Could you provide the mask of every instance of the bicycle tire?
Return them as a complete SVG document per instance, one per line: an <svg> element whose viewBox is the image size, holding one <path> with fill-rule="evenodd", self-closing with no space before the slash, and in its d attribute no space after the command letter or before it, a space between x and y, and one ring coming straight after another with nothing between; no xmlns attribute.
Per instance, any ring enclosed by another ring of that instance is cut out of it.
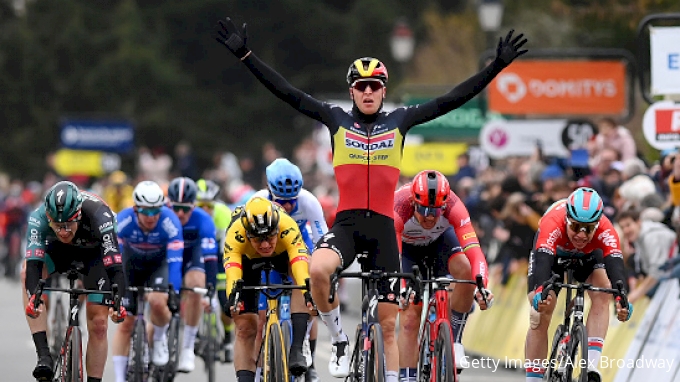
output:
<svg viewBox="0 0 680 382"><path fill-rule="evenodd" d="M558 354L558 348L559 344L563 341L564 337L568 335L568 332L565 327L564 324L560 324L556 329L553 338L551 349L545 374L546 381L551 382L558 382L562 381L562 372L559 370L559 366L562 361L563 357Z"/></svg>
<svg viewBox="0 0 680 382"><path fill-rule="evenodd" d="M217 323L216 325L217 316L214 312L207 314L203 314L206 319L206 335L203 339L205 343L203 350L203 357L209 382L215 382L216 345L216 340L215 335L217 331Z"/></svg>
<svg viewBox="0 0 680 382"><path fill-rule="evenodd" d="M133 345L130 351L130 361L128 368L128 382L144 382L145 379L144 374L144 348L145 344L144 337L146 335L145 328L145 324L142 319L135 320L132 341Z"/></svg>
<svg viewBox="0 0 680 382"><path fill-rule="evenodd" d="M437 337L435 340L433 357L432 359L434 367L433 369L435 373L435 382L454 382L457 380L456 375L451 328L449 322L440 322L437 332Z"/></svg>
<svg viewBox="0 0 680 382"><path fill-rule="evenodd" d="M418 373L416 377L416 381L421 382L430 382L430 377L432 370L432 352L430 348L430 336L431 324L429 320L425 320L421 329L419 346L418 347L418 364L416 369Z"/></svg>
<svg viewBox="0 0 680 382"><path fill-rule="evenodd" d="M385 373L384 342L382 330L380 324L376 323L370 326L369 332L370 350L368 353L368 362L365 364L369 365L367 373L366 381L371 382L385 382Z"/></svg>
<svg viewBox="0 0 680 382"><path fill-rule="evenodd" d="M79 327L74 327L70 340L69 365L70 363L70 377L69 382L82 382L83 380L82 346L82 336Z"/></svg>
<svg viewBox="0 0 680 382"><path fill-rule="evenodd" d="M176 375L179 357L179 344L180 320L178 314L172 314L168 330L168 341L169 359L167 364L163 367L162 378L162 382L173 382Z"/></svg>
<svg viewBox="0 0 680 382"><path fill-rule="evenodd" d="M263 375L265 379L265 382L289 382L289 375L287 361L285 357L285 352L281 329L277 321L269 327L269 333L267 339L266 351L263 366Z"/></svg>
<svg viewBox="0 0 680 382"><path fill-rule="evenodd" d="M588 344L587 333L584 323L578 322L572 325L569 342L567 347L569 356L571 357L571 362L567 364L565 379L569 381L588 382L587 370L588 350ZM574 366L579 366L580 373L577 378L573 378L575 370ZM584 366L584 362L586 367L582 369L580 366Z"/></svg>
<svg viewBox="0 0 680 382"><path fill-rule="evenodd" d="M288 356L289 354L290 348L292 340L292 324L290 320L281 320L280 325L283 336L284 345L286 349L287 353Z"/></svg>
<svg viewBox="0 0 680 382"><path fill-rule="evenodd" d="M63 335L66 331L67 325L65 311L60 296L55 295L54 298L55 299L53 315L53 324L51 328L50 343L51 341L50 352L55 360L58 356L64 341Z"/></svg>
<svg viewBox="0 0 680 382"><path fill-rule="evenodd" d="M357 325L355 335L354 348L352 352L352 356L350 360L350 374L345 379L346 382L362 382L363 374L363 365L361 357L361 344L363 344L361 325Z"/></svg>

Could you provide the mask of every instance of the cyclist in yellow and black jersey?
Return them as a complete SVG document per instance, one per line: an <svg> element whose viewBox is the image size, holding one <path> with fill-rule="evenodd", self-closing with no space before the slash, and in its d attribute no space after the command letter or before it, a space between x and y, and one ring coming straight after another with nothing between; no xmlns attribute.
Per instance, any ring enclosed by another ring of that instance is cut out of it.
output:
<svg viewBox="0 0 680 382"><path fill-rule="evenodd" d="M261 284L261 270L254 270L253 266L268 260L275 270L285 275L291 275L297 285L305 285L305 280L309 278L308 251L296 222L279 206L264 198L256 197L247 202L241 210L237 209L232 217L232 224L227 232L224 248L224 266L226 274L226 290L230 305L233 301L232 291L236 280L243 279L245 286L256 286ZM254 351L258 318L257 314L259 293L251 290L242 291L240 300L243 305L238 307L230 306L230 312L239 333L247 333L247 336L237 336L235 343L235 356L234 365L238 380L254 380L256 365L252 355ZM303 293L296 291L291 295L291 317L293 333L289 358L289 369L293 375L301 375L306 371L307 365L302 350L309 314L305 305Z"/></svg>

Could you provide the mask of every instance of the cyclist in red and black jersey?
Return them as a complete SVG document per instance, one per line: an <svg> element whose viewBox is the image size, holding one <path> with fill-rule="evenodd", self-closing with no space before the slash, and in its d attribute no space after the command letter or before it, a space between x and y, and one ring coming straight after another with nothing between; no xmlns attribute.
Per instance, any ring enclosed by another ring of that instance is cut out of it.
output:
<svg viewBox="0 0 680 382"><path fill-rule="evenodd" d="M339 190L338 212L333 226L316 245L310 266L312 293L322 319L331 332L333 345L329 368L330 374L336 377L346 377L349 372L348 338L342 331L339 308L328 303L330 276L338 266L348 267L359 253L367 253L365 266L390 272L399 270L398 248L393 223L393 195L398 180L404 137L412 126L426 122L456 109L475 96L499 73L517 57L527 52L522 46L528 41L521 34L513 38L513 31L499 41L496 58L485 68L444 95L424 104L398 108L391 112L381 111L389 75L383 63L374 58L359 58L350 65L347 75L350 96L355 104L349 113L338 106L320 101L294 87L247 48L245 28L237 29L229 17L225 22L219 21L217 40L228 48L257 78L268 90L300 112L326 125L331 133L333 152L333 163ZM386 301L397 292L386 281L379 286L383 298L379 310L379 318L383 329L386 360L386 382L396 382L398 378L398 351L394 332L398 308L396 299ZM251 376L241 372L239 382L252 381Z"/></svg>
<svg viewBox="0 0 680 382"><path fill-rule="evenodd" d="M542 381L545 370L543 363L548 351L548 330L557 297L555 291L551 291L544 301L542 300L543 284L550 279L553 272L562 276L565 271L564 266L557 261L558 258L576 259L579 263L579 268L574 271L574 278L580 282L586 282L596 287L608 288L620 281L625 282L624 267L619 237L611 222L603 213L603 203L598 193L591 188L581 187L576 190L566 199L554 203L540 220L533 251L530 256L528 272L528 299L532 306L529 328L526 341L526 359L534 363L526 366L526 382ZM597 368L609 323L609 294L588 291L588 295L591 301L591 306L586 323L588 335L588 380L598 382L602 380ZM632 313L633 309L631 304L622 308L617 301L616 306L617 318L621 321L627 321Z"/></svg>

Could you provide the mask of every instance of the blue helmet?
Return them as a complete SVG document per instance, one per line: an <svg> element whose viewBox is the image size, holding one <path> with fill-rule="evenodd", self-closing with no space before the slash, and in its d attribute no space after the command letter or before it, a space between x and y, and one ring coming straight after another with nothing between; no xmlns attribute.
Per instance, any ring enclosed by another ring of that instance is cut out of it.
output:
<svg viewBox="0 0 680 382"><path fill-rule="evenodd" d="M567 215L569 219L582 223L597 223L603 214L603 202L599 194L594 189L586 187L580 187L573 192L567 199Z"/></svg>
<svg viewBox="0 0 680 382"><path fill-rule="evenodd" d="M196 183L191 179L187 177L178 177L171 181L168 187L168 196L171 202L176 203L193 203L196 201L198 190Z"/></svg>
<svg viewBox="0 0 680 382"><path fill-rule="evenodd" d="M271 192L275 197L284 198L293 198L297 197L303 185L303 180L301 172L299 168L288 160L284 158L278 158L271 163L266 169L266 174L268 186Z"/></svg>

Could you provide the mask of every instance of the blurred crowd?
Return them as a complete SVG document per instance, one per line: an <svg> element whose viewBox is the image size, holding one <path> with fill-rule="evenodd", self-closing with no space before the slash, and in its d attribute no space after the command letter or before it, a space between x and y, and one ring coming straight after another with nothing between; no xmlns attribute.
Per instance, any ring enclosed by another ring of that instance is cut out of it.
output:
<svg viewBox="0 0 680 382"><path fill-rule="evenodd" d="M514 157L491 161L472 161L468 152L458 157L458 172L449 176L452 188L467 206L488 260L493 278L502 284L515 272L526 272L526 266L540 218L552 203L568 196L578 186L590 186L600 193L605 203L605 213L615 224L621 238L631 289L643 284L645 293L652 293L654 281L664 276L657 270L677 256L676 238L680 225L680 163L678 150L662 151L659 162L651 163L640 156L631 133L613 120L605 118L597 122L598 132L585 147L573 148L571 158L546 157L538 144L530 157ZM271 142L264 143L259 156L238 156L230 152L219 152L214 155L212 165L204 169L198 168L191 145L181 141L171 153L160 147L139 147L136 158L136 171L129 173L115 171L101 178L69 177L80 186L101 195L115 212L132 205L131 195L134 185L141 180L151 179L165 187L174 176L211 179L221 185L220 199L231 205L243 204L256 190L265 187L264 168L283 153ZM2 263L7 274L11 275L22 255L17 239L24 237L25 221L29 210L39 203L44 192L60 178L50 171L41 182L0 177L0 234L3 238ZM289 159L300 167L304 178L304 186L320 199L329 227L333 222L337 200L337 191L331 163L327 132L323 129L302 140ZM665 233L670 240L668 249L653 251L645 248L644 238L650 230ZM399 186L409 181L409 177L402 177Z"/></svg>

